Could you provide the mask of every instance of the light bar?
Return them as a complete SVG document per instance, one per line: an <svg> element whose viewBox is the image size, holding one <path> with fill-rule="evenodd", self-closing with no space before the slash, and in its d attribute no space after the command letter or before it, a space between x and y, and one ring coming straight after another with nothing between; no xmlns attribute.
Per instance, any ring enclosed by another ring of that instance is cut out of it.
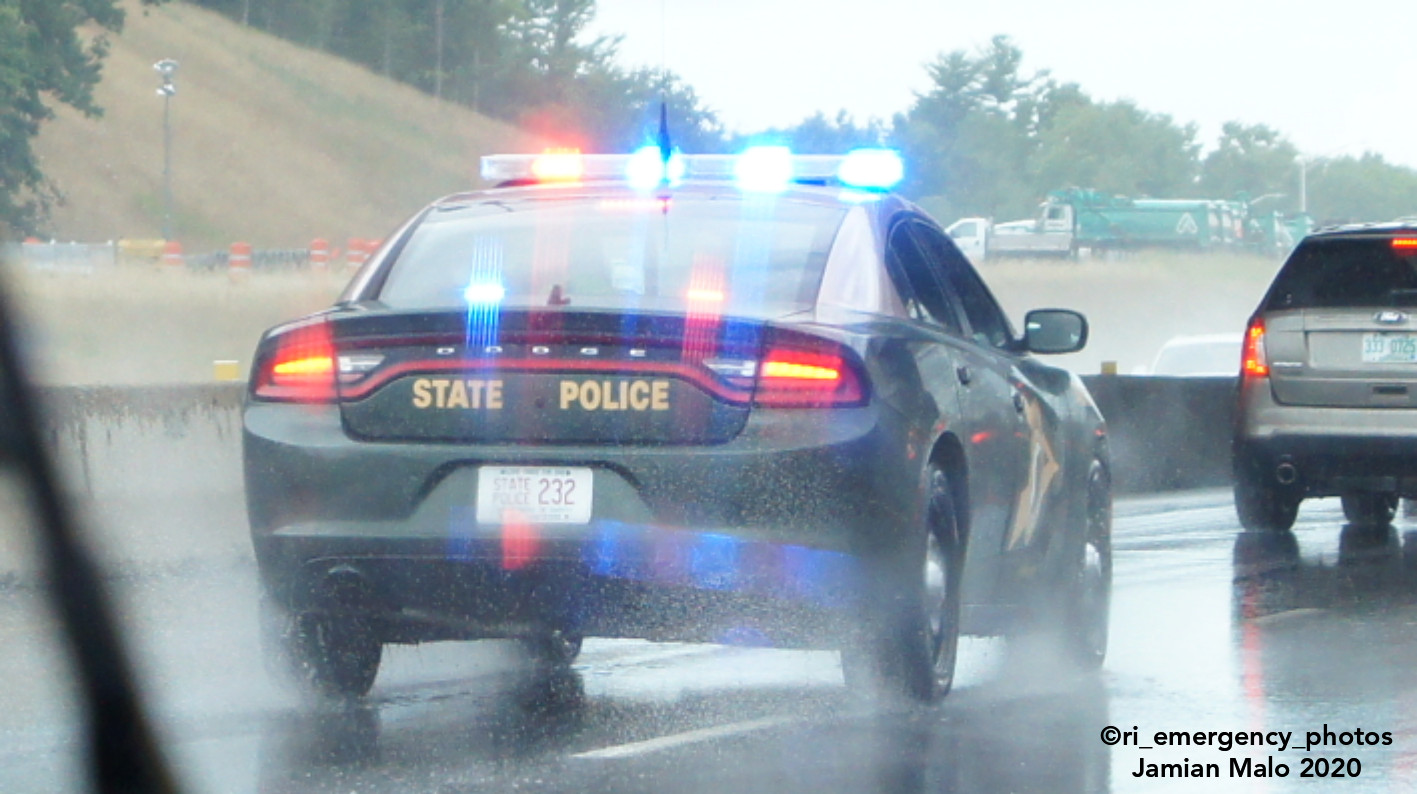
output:
<svg viewBox="0 0 1417 794"><path fill-rule="evenodd" d="M539 181L547 182L560 181L579 181L584 175L583 157L578 150L552 150L533 158L531 162L531 172L533 177Z"/></svg>
<svg viewBox="0 0 1417 794"><path fill-rule="evenodd" d="M889 190L901 180L904 168L899 153L889 149L857 149L845 155L798 155L781 146L754 146L737 155L684 155L675 151L666 165L657 146L646 146L632 154L582 154L558 150L543 154L501 154L482 157L480 174L488 183L537 182L620 181L644 191L685 181L733 181L746 191L781 191L794 182L837 184L854 190L873 191Z"/></svg>
<svg viewBox="0 0 1417 794"><path fill-rule="evenodd" d="M640 190L650 190L663 185L676 185L682 181L686 172L685 157L677 151L672 152L668 161L664 160L662 152L658 146L648 145L641 148L628 158L624 173L631 186Z"/></svg>
<svg viewBox="0 0 1417 794"><path fill-rule="evenodd" d="M858 149L848 153L839 166L838 177L843 184L857 189L890 189L902 180L904 173L903 161L897 151L889 149Z"/></svg>
<svg viewBox="0 0 1417 794"><path fill-rule="evenodd" d="M740 188L749 192L780 192L786 189L794 178L794 162L789 148L784 146L755 146L746 150L736 160L734 170L734 178Z"/></svg>
<svg viewBox="0 0 1417 794"><path fill-rule="evenodd" d="M1394 238L1391 244L1394 249L1417 252L1417 238Z"/></svg>

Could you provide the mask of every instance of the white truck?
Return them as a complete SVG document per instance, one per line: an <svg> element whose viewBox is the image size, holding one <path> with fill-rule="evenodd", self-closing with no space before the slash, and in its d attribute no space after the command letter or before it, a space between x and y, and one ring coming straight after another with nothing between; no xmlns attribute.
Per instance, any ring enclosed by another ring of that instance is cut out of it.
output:
<svg viewBox="0 0 1417 794"><path fill-rule="evenodd" d="M994 224L988 218L972 217L960 219L947 228L946 232L965 256L976 265L989 258L1010 257L1069 256L1073 250L1073 236L1070 219L1050 224L1047 218L1020 220ZM1049 209L1064 211L1071 208L1054 207Z"/></svg>

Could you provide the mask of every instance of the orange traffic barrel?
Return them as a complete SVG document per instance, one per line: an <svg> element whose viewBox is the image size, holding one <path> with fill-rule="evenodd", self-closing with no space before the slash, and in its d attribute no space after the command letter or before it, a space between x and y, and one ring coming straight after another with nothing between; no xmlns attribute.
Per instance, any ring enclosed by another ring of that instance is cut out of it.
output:
<svg viewBox="0 0 1417 794"><path fill-rule="evenodd" d="M185 260L180 242L173 240L168 240L164 244L161 260L162 265L166 268L173 269L185 267Z"/></svg>
<svg viewBox="0 0 1417 794"><path fill-rule="evenodd" d="M329 242L322 238L317 238L311 241L309 248L309 261L311 269L316 272L327 272L329 267L330 251Z"/></svg>
<svg viewBox="0 0 1417 794"><path fill-rule="evenodd" d="M252 266L251 245L245 242L233 242L229 247L228 270L230 277L234 280L244 279L250 275Z"/></svg>
<svg viewBox="0 0 1417 794"><path fill-rule="evenodd" d="M347 245L346 262L347 269L351 270L355 270L362 266L367 256L365 248L365 241L359 238L350 238Z"/></svg>

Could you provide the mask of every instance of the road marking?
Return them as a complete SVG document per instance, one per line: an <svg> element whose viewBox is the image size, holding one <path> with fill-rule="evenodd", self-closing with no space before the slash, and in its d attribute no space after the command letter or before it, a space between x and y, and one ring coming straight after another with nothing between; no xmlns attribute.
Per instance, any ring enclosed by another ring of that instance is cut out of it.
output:
<svg viewBox="0 0 1417 794"><path fill-rule="evenodd" d="M801 722L799 717L778 716L740 722L695 730L573 754L572 758L591 759L613 759L637 756L692 744L756 732Z"/></svg>

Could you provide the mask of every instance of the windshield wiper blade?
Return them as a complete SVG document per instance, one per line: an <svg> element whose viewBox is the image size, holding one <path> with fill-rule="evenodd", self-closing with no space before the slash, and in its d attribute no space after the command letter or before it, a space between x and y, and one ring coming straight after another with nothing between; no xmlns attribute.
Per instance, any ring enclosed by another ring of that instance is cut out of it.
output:
<svg viewBox="0 0 1417 794"><path fill-rule="evenodd" d="M178 790L137 692L129 655L121 640L113 608L100 581L98 565L81 540L77 522L65 499L50 451L41 438L37 405L15 344L15 330L4 294L0 294L0 461L21 477L39 520L37 543L45 584L72 653L86 713L89 768L93 790L100 792L174 792Z"/></svg>

